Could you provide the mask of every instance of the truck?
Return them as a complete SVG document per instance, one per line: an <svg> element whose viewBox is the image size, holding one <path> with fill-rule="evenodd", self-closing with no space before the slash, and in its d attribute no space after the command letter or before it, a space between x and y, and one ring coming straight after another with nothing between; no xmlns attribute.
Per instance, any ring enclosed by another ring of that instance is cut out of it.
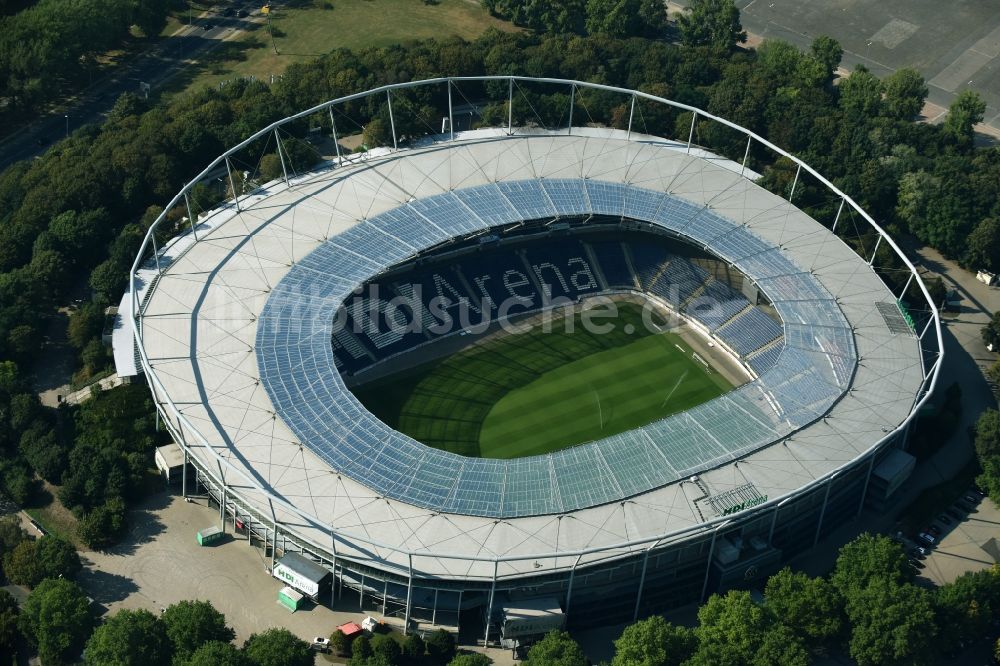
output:
<svg viewBox="0 0 1000 666"><path fill-rule="evenodd" d="M554 630L562 630L565 626L566 618L556 598L546 598L521 599L502 608L501 639L505 642L509 641L522 644L534 637L540 637Z"/></svg>

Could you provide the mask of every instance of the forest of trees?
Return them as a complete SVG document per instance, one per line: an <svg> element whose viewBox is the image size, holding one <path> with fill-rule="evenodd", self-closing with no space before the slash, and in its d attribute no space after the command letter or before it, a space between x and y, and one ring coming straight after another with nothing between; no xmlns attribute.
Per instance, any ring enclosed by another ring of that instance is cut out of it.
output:
<svg viewBox="0 0 1000 666"><path fill-rule="evenodd" d="M147 36L157 36L166 24L170 0L40 0L9 15L0 15L0 100L5 111L23 114L36 109L42 104L76 89L78 80L95 67L94 58L123 43L134 24Z"/></svg>
<svg viewBox="0 0 1000 666"><path fill-rule="evenodd" d="M682 45L639 37L620 39L603 34L512 34L491 30L472 43L453 38L358 51L336 50L309 63L293 65L275 85L242 81L155 104L124 94L102 125L85 126L35 160L16 164L0 174L0 380L0 484L19 502L32 494L34 475L64 486L60 497L87 520L87 541L98 544L122 528L123 505L151 457L151 437L92 436L101 419L87 420L88 408L56 415L39 407L28 382L49 313L69 300L72 287L86 280L94 298L72 315L69 334L86 375L108 363L100 338L104 306L116 302L126 285L127 272L143 235L168 199L215 155L274 120L325 100L387 83L440 76L498 73L579 79L636 88L706 109L746 126L806 159L896 234L909 234L974 268L1000 269L1000 148L975 148L972 125L982 117L983 103L973 92L960 95L940 126L914 122L928 90L918 72L903 69L881 81L862 68L835 85L834 72L842 52L836 41L821 36L806 53L782 41L767 41L756 51L738 48L744 33L723 2L704 0L694 11L714 11L703 20L715 26L707 33L680 23ZM395 95L397 134L405 141L433 132L448 107L444 89L425 88ZM569 99L566 89L525 87L514 101L514 122L556 126L565 122ZM371 99L338 108L342 132L363 127L368 146L391 143L386 103ZM627 97L580 90L576 98L576 117L621 128L628 122ZM634 129L667 137L687 137L692 118L671 108L639 102ZM762 185L787 196L796 170L755 145L748 165L763 174ZM741 160L746 141L721 125L703 120L695 126L695 141ZM825 223L831 223L838 203L821 187L803 177L795 190L795 203ZM319 158L305 142L309 120L286 126L285 151L292 170L302 171ZM248 148L263 157L246 168L266 178L281 172L273 141ZM861 251L874 247L874 237L853 219L845 219L836 232ZM148 434L152 416L138 390L122 392L129 405L129 428L140 421ZM904 280L894 256L883 243L874 264L892 285ZM192 197L195 210L211 208L226 193L200 185ZM505 92L469 83L460 90L467 99L502 99ZM506 121L505 103L485 104L480 122L497 125ZM158 240L177 232L184 206L169 211ZM99 473L116 480L107 492L91 490L83 480ZM314 120L329 130L328 119Z"/></svg>
<svg viewBox="0 0 1000 666"><path fill-rule="evenodd" d="M492 14L518 25L540 32L558 33L603 34L613 37L629 37L633 36L660 37L668 24L664 3L660 0L481 0L484 8Z"/></svg>

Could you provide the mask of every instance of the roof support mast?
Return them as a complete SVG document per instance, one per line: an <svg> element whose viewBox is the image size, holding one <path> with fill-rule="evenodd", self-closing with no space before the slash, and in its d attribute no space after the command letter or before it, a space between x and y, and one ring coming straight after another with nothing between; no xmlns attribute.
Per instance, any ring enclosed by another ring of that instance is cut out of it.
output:
<svg viewBox="0 0 1000 666"><path fill-rule="evenodd" d="M391 99L391 90L386 91L388 107L393 143L393 149L398 150L397 138Z"/></svg>
<svg viewBox="0 0 1000 666"><path fill-rule="evenodd" d="M454 132L454 122L452 96L452 83L450 77L447 82L448 100L449 129L450 133L450 140L453 141L455 137Z"/></svg>

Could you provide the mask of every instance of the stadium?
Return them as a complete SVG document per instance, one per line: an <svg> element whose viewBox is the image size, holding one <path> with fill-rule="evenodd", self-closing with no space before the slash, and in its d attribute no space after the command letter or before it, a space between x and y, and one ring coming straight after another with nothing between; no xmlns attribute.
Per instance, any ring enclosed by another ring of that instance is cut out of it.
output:
<svg viewBox="0 0 1000 666"><path fill-rule="evenodd" d="M885 506L913 466L905 451L907 427L932 392L943 356L938 314L916 270L891 239L854 201L801 161L748 130L697 109L637 91L583 82L478 76L397 84L341 98L278 121L221 155L173 200L147 234L122 305L129 323L116 333L116 358L132 357L151 388L162 421L184 453L184 491L203 488L219 511L220 526L262 546L272 561L296 552L332 573L329 602L354 601L417 630L444 626L490 643L518 638L504 628L505 613L546 604L574 626L623 621L701 600L722 589L753 586L869 506ZM390 145L342 155L335 118L349 108L388 108ZM337 157L297 174L287 144L290 124L328 118ZM532 89L565 92L570 102L561 127L514 121L514 110ZM237 188L237 157L269 140L281 161L282 177ZM753 148L794 164L794 178L784 198L763 188L747 162ZM572 121L590 94L618 96L629 115L623 129ZM441 130L403 131L407 95L433 90L443 118ZM459 131L452 96L507 109L506 123ZM660 138L638 122L655 107L692 115L688 137ZM709 122L746 144L742 162L695 140ZM213 181L231 186L228 201L203 211L192 210L195 189ZM816 219L791 203L807 187L832 203L830 219ZM167 240L156 232L180 208L190 226ZM842 238L847 224L869 241L863 254Z"/></svg>

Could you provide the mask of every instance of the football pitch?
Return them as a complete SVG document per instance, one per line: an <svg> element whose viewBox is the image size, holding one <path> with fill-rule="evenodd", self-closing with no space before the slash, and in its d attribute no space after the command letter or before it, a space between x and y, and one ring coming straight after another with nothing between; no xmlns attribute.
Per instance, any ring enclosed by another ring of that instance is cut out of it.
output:
<svg viewBox="0 0 1000 666"><path fill-rule="evenodd" d="M600 319L600 324L613 323L613 330L602 333L585 330L580 313L572 314L572 331L560 317L548 331L537 325L529 332L492 336L451 356L364 386L353 391L365 406L388 425L430 446L471 457L512 458L542 454L621 433L711 399L733 388L728 380L692 356L692 351L675 333L650 331L643 325L640 305L619 302L615 319Z"/></svg>

